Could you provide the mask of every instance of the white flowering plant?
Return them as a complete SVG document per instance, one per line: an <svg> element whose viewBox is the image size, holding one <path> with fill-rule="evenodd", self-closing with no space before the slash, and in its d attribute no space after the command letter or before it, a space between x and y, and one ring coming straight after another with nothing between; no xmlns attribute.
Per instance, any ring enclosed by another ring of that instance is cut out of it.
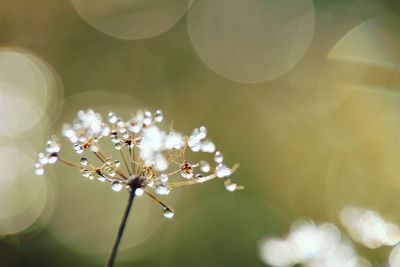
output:
<svg viewBox="0 0 400 267"><path fill-rule="evenodd" d="M79 111L72 124L64 124L62 128L62 135L68 139L72 145L73 149L80 157L77 163L67 160L60 156L61 146L58 138L54 136L46 142L45 151L38 154L38 160L35 164L35 173L43 176L45 165L52 164L59 162L77 169L83 177L93 180L110 183L112 190L119 192L125 189L129 194L128 204L107 266L113 266L118 248L132 204L134 197L145 195L149 196L163 207L163 213L165 218L172 218L175 211L158 198L157 195L167 195L175 188L203 183L215 179L222 180L226 189L231 192L245 188L235 183L230 177L240 165L236 164L231 168L226 165L222 154L207 136L207 130L204 126L194 129L190 135L186 136L172 129L163 130L163 113L159 110L154 112L139 110L127 121L113 112L108 113L107 120L103 121L102 116L90 109L86 111ZM213 159L208 161L191 162L188 158L188 152L197 153L211 154ZM102 140L111 142L114 151L102 151L101 146ZM116 151L118 157L110 156ZM90 159L91 154L95 160Z"/></svg>

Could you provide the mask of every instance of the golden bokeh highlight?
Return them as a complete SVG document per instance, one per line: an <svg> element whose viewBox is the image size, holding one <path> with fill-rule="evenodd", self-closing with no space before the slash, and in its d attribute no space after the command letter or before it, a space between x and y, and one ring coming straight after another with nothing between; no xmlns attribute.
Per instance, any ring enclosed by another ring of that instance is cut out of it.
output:
<svg viewBox="0 0 400 267"><path fill-rule="evenodd" d="M135 0L131 1L123 0L106 1L86 0L71 0L76 10L84 20L97 29L106 34L116 38L131 40L149 38L160 34L168 30L176 24L185 13L189 4L190 0L153 0L147 1Z"/></svg>
<svg viewBox="0 0 400 267"><path fill-rule="evenodd" d="M14 147L2 147L0 149L0 168L2 169L1 182L2 186L0 190L0 236L4 236L21 232L29 228L41 217L48 217L44 212L47 205L53 205L48 196L48 191L52 189L46 180L46 176L36 177L32 172L30 166L33 166L34 160L26 152Z"/></svg>
<svg viewBox="0 0 400 267"><path fill-rule="evenodd" d="M211 0L193 1L188 12L188 28L193 46L200 58L206 65L219 74L231 80L246 83L254 83L271 80L283 75L292 69L304 55L310 44L314 31L314 8L311 0L284 0L280 1L264 0L250 0L246 1L230 0L215 1Z"/></svg>
<svg viewBox="0 0 400 267"><path fill-rule="evenodd" d="M1 103L0 108L0 119L2 123L0 127L0 136L14 136L25 132L37 125L39 122L44 123L50 118L55 118L62 106L54 104L59 101L62 94L62 87L57 74L46 62L33 54L20 48L0 48L0 99Z"/></svg>

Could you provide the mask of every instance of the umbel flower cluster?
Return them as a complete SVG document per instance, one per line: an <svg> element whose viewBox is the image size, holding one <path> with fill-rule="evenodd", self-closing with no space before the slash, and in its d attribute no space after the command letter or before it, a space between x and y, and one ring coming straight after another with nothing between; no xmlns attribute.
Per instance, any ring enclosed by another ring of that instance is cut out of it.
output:
<svg viewBox="0 0 400 267"><path fill-rule="evenodd" d="M163 206L165 218L173 218L174 210L165 204L155 195L168 195L171 190L179 187L203 183L217 178L223 180L225 188L229 191L244 189L229 178L238 167L238 163L231 168L225 165L223 156L212 141L207 138L207 129L203 127L196 128L188 137L172 129L167 131L162 129L163 113L159 110L154 112L138 110L133 117L126 120L110 111L105 122L99 113L89 109L85 111L79 111L72 124L64 124L62 128L62 135L71 142L73 149L80 158L77 163L69 161L60 156L61 145L56 135L47 141L44 152L39 153L35 169L37 175L43 175L45 165L59 162L75 168L86 178L110 183L113 191L120 191L125 189L137 196L146 194ZM187 158L188 153L196 153L211 154L209 161L201 160L194 163ZM108 152L102 151L102 146L107 147Z"/></svg>

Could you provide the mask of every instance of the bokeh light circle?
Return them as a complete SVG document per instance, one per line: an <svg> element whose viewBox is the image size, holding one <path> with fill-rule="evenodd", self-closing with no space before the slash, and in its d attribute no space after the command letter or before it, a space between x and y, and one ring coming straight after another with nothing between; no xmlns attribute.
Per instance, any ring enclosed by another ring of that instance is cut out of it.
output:
<svg viewBox="0 0 400 267"><path fill-rule="evenodd" d="M160 34L172 28L180 19L185 13L188 7L190 0L150 0L146 1L136 0L108 0L104 1L90 0L72 0L74 7L84 20L100 31L116 38L132 40L152 37Z"/></svg>
<svg viewBox="0 0 400 267"><path fill-rule="evenodd" d="M34 160L27 154L16 147L7 146L9 147L4 146L0 148L0 167L2 170L2 174L0 178L0 182L2 186L0 192L0 236L18 233L27 229L35 223L43 214L48 203L48 195L49 187L45 176L37 177L33 174L32 169Z"/></svg>
<svg viewBox="0 0 400 267"><path fill-rule="evenodd" d="M219 74L231 80L246 83L255 83L274 79L288 72L302 58L309 46L314 33L314 8L311 0L283 0L279 1L265 0L249 0L245 1L237 0L204 0L200 1L193 1L188 12L188 29L194 48L201 59L206 65Z"/></svg>
<svg viewBox="0 0 400 267"><path fill-rule="evenodd" d="M398 77L400 62L400 56L397 49L400 45L400 31L395 31L377 19L370 19L360 24L351 30L337 42L328 54L326 68L317 87L316 98L317 110L320 116L324 116L336 111L346 104L355 95L373 93L387 94L386 88L390 91L394 88L398 87L400 82L396 77Z"/></svg>
<svg viewBox="0 0 400 267"><path fill-rule="evenodd" d="M38 57L24 50L16 48L0 48L0 119L2 122L0 126L0 136L13 136L24 133L40 123L50 119L54 119L58 113L60 106L54 105L62 94L62 87L57 75L53 69L44 61ZM45 126L41 123L41 127Z"/></svg>

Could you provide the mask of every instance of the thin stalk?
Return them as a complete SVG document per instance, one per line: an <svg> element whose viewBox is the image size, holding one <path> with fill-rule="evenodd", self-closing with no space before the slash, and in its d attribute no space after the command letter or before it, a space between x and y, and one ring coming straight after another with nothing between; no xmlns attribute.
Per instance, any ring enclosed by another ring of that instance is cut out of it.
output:
<svg viewBox="0 0 400 267"><path fill-rule="evenodd" d="M109 267L115 266L114 265L120 243L121 242L124 231L126 224L133 202L135 195L135 191L133 188L132 190L129 194L129 197L127 205L120 225L118 231L112 250L106 266Z"/></svg>

